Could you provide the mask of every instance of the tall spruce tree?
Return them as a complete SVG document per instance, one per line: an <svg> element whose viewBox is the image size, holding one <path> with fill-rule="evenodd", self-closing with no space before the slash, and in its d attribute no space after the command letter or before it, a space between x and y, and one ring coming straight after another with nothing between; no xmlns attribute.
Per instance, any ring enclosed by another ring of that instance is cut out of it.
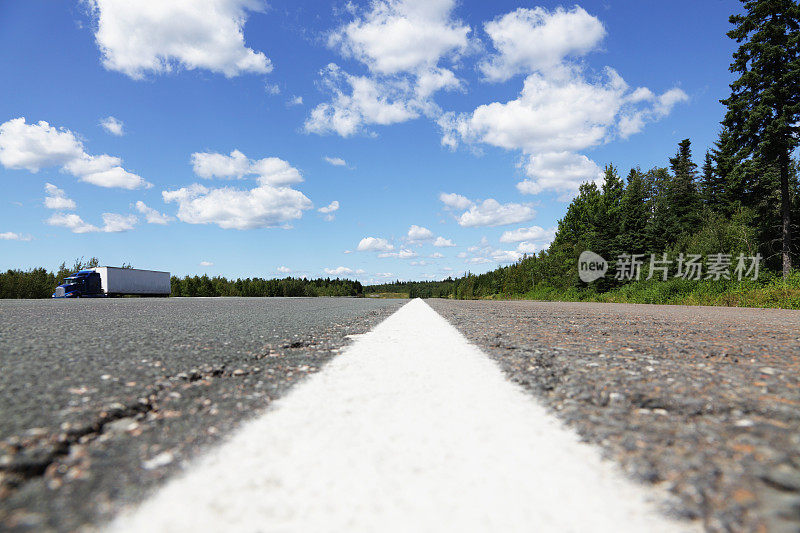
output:
<svg viewBox="0 0 800 533"><path fill-rule="evenodd" d="M723 127L711 153L716 173L722 185L722 212L729 217L742 205L748 205L750 200L749 189L746 179L746 174L740 166L740 152L734 144L731 132L728 128Z"/></svg>
<svg viewBox="0 0 800 533"><path fill-rule="evenodd" d="M617 252L616 247L617 239L621 229L621 204L624 192L625 186L613 164L609 164L605 168L604 180L601 191L602 196L596 219L597 235L597 240L594 245L596 253L608 259L615 257Z"/></svg>
<svg viewBox="0 0 800 533"><path fill-rule="evenodd" d="M668 228L671 238L677 239L681 236L690 234L696 231L700 225L702 205L696 182L697 174L697 165L692 161L691 144L690 139L685 139L679 143L678 151L674 157L669 159L672 172L672 179L667 186L667 208Z"/></svg>
<svg viewBox="0 0 800 533"><path fill-rule="evenodd" d="M724 183L719 175L715 166L714 159L710 151L706 151L700 179L700 189L702 198L705 205L714 212L721 213L725 204L724 191L725 193Z"/></svg>
<svg viewBox="0 0 800 533"><path fill-rule="evenodd" d="M790 185L790 156L800 141L800 53L800 6L796 0L743 0L745 14L731 16L730 21L735 27L727 35L740 44L729 70L740 75L731 85L731 97L721 101L728 108L724 121L735 142L748 150L747 155L760 160L768 167L773 166L779 170L779 182L781 210L781 254L783 276L788 278L792 265L792 234Z"/></svg>
<svg viewBox="0 0 800 533"><path fill-rule="evenodd" d="M644 177L639 169L631 169L627 180L627 184L620 205L620 231L617 241L617 248L621 253L636 254L643 254L651 251L648 230L650 212L647 200L647 192Z"/></svg>

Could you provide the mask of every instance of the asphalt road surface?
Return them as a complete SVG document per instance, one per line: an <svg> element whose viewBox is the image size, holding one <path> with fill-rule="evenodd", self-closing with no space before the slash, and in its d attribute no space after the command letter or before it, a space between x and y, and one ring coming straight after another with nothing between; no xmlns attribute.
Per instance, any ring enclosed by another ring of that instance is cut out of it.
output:
<svg viewBox="0 0 800 533"><path fill-rule="evenodd" d="M0 301L0 530L72 530L85 523L107 520L123 502L137 501L201 449L223 437L240 422L285 393L293 384L317 370L349 341L348 335L363 334L399 308L406 301L335 298L293 299L168 299Z"/></svg>
<svg viewBox="0 0 800 533"><path fill-rule="evenodd" d="M589 442L597 444L635 478L665 488L675 496L674 511L701 522L708 531L800 531L800 312L784 310L608 304L429 300L430 305L498 363L509 378L534 394Z"/></svg>
<svg viewBox="0 0 800 533"><path fill-rule="evenodd" d="M608 476L590 455L599 450L638 483L636 491L654 490L669 504L669 514L710 531L800 531L800 313L794 311L559 303L427 301L440 317L418 301L393 315L406 301L335 299L201 299L129 300L0 303L0 529L72 530L89 523L104 524L124 505L146 500L142 511L180 508L181 479L220 479L219 487L260 488L287 503L276 510L292 525L297 517L326 519L304 510L320 507L342 522L373 531L382 518L413 520L418 511L436 524L487 525L515 531L526 514L514 508L550 493L572 495L572 506L545 505L542 516L558 512L568 521L532 523L531 529L554 530L593 506L580 507L568 478L585 471L599 499L619 493L607 506L610 515L648 519L643 507L626 510L627 486L600 490ZM231 516L273 518L264 499L228 498L222 507L240 509ZM554 415L593 446L579 449L547 417ZM350 493L363 495L365 512L342 517ZM378 472L386 482L363 486L353 481ZM213 481L196 495L216 502ZM118 530L141 530L143 522L117 522ZM327 506L318 487L338 487ZM289 497L275 486L293 487L308 497ZM270 456L269 448L287 450L285 464ZM239 480L262 470L270 474L241 484ZM336 357L353 335L369 332ZM480 513L490 499L500 513ZM166 516L160 524L168 531L176 516ZM492 487L507 498L490 498L486 489ZM238 441L248 453L229 447Z"/></svg>

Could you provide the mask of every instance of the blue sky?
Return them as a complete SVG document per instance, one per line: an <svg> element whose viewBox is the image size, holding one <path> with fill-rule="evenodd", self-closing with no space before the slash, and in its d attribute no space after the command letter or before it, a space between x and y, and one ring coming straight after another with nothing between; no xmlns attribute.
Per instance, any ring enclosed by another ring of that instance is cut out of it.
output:
<svg viewBox="0 0 800 533"><path fill-rule="evenodd" d="M14 0L0 3L0 179L3 185L0 214L0 268L54 267L79 256L99 256L104 264L223 276L344 276L374 283L390 279L439 279L467 271L482 272L546 246L576 187L611 161L625 174L633 166L665 166L680 139L691 138L697 162L716 138L731 77L727 67L735 44L726 37L728 15L741 9L738 1L530 3L517 1L377 0L370 2L261 2L257 0L87 1Z"/></svg>

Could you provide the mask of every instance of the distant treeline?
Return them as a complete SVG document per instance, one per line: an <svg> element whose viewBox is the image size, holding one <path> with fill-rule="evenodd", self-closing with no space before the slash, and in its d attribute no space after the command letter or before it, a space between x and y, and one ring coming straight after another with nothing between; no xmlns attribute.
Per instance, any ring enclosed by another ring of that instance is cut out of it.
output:
<svg viewBox="0 0 800 533"><path fill-rule="evenodd" d="M0 298L5 299L15 298L24 299L50 298L58 285L62 284L64 279L71 274L81 270L99 266L99 261L95 256L88 260L81 258L75 260L71 269L67 267L64 261L56 272L51 272L44 268L36 268L25 271L16 269L0 273ZM127 268L131 265L122 265Z"/></svg>
<svg viewBox="0 0 800 533"><path fill-rule="evenodd" d="M357 281L324 278L316 279L293 278L275 279L252 278L231 280L222 277L210 277L204 276L171 277L171 295L186 297L240 296L247 297L316 296L363 296L363 285ZM71 268L66 268L66 263L62 263L57 272L51 272L44 268L36 268L25 271L19 270L9 270L0 274L0 298L16 298L25 299L50 298L58 285L69 275L83 269L97 267L100 263L96 257L86 261L81 258L76 260Z"/></svg>
<svg viewBox="0 0 800 533"><path fill-rule="evenodd" d="M306 296L310 297L327 296L363 296L363 287L360 282L343 279L320 278L316 279L294 278L273 279L253 278L230 280L223 277L216 277L210 278L206 275L180 278L173 276L171 280L171 296L194 297L234 296L251 297L291 297Z"/></svg>

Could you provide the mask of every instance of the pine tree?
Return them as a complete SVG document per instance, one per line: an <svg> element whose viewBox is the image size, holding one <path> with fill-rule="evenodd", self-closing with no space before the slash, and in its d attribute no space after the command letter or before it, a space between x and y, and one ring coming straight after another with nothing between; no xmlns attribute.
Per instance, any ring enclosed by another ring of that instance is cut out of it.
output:
<svg viewBox="0 0 800 533"><path fill-rule="evenodd" d="M790 182L790 156L800 141L800 55L800 6L796 0L743 0L745 14L730 16L730 22L736 26L727 35L741 45L734 54L730 70L741 76L731 84L731 96L721 102L728 108L724 121L737 145L746 148L749 156L757 157L767 165L778 167L781 211L782 269L785 279L791 271L792 237Z"/></svg>

